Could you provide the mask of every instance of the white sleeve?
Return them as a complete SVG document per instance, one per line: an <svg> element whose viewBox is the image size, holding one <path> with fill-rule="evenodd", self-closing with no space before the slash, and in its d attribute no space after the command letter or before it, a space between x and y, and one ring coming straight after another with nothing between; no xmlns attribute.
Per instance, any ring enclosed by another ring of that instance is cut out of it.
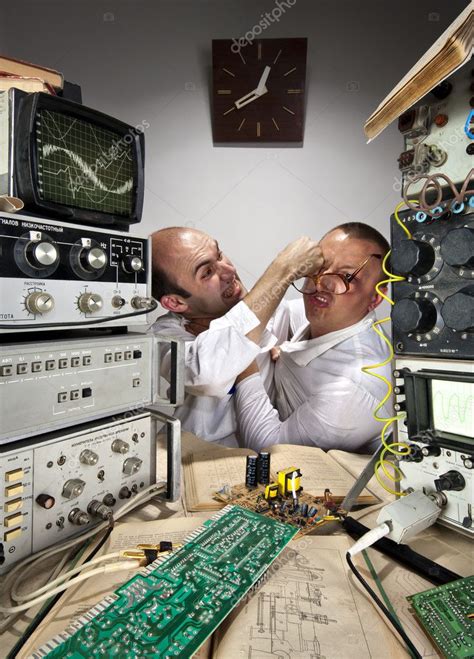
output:
<svg viewBox="0 0 474 659"><path fill-rule="evenodd" d="M335 449L356 452L381 431L381 426L371 415L378 402L367 392L348 379L339 379L337 383L327 385L317 394L312 396L284 421L280 421L276 408L274 410L258 374L249 377L237 385L235 401L240 438L244 445L257 451L278 443L287 444L299 444L319 447L326 450Z"/></svg>
<svg viewBox="0 0 474 659"><path fill-rule="evenodd" d="M225 397L234 384L236 378L262 351L261 347L247 338L246 334L259 325L259 321L255 314L241 301L223 316L211 322L209 329L195 337L186 331L185 327L167 328L166 333L185 340L185 387L187 392L195 395ZM161 375L169 381L171 355L169 350L164 349L161 356ZM268 350L275 342L271 336L266 336L264 349ZM156 332L160 332L160 322L153 327Z"/></svg>

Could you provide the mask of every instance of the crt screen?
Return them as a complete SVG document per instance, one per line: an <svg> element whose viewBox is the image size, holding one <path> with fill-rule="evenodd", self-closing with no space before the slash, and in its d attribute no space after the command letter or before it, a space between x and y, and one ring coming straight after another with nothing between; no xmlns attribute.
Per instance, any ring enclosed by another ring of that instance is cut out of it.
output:
<svg viewBox="0 0 474 659"><path fill-rule="evenodd" d="M134 137L130 134L122 135L84 120L48 110L41 110L38 114L36 126L38 176L38 194L42 200L79 208L126 216L132 215L134 196L133 176L135 165Z"/></svg>
<svg viewBox="0 0 474 659"><path fill-rule="evenodd" d="M472 439L474 438L473 407L474 382L466 382L439 380L433 379L431 385L433 420L435 430L449 433Z"/></svg>

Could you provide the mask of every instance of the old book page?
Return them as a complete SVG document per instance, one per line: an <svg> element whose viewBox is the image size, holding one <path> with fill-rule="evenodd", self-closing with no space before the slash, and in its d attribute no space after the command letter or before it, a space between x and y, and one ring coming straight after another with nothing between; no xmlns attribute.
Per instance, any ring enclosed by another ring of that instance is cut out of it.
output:
<svg viewBox="0 0 474 659"><path fill-rule="evenodd" d="M236 608L215 632L212 659L227 659L231 657L244 657L254 659L264 659L268 657L290 657L294 659L306 659L310 657L323 657L327 659L339 659L343 657L398 659L409 656L378 614L349 572L344 556L352 541L345 536L331 537L306 536L300 540L292 542L270 568L267 579Z"/></svg>
<svg viewBox="0 0 474 659"><path fill-rule="evenodd" d="M88 580L70 589L46 617L18 656L19 659L28 657L32 651L40 646L65 629L74 620L90 609L135 574L138 569L103 575L99 578ZM145 522L137 522L118 524L98 555L133 547L140 543L156 544L161 540L169 540L175 543L183 543L184 539L194 530L203 524L202 518L186 518L182 517Z"/></svg>
<svg viewBox="0 0 474 659"><path fill-rule="evenodd" d="M434 87L468 61L472 54L473 46L474 18L474 4L471 2L460 15L439 38L382 102L367 120L364 127L366 135L369 141L376 137L395 119L419 100Z"/></svg>
<svg viewBox="0 0 474 659"><path fill-rule="evenodd" d="M218 510L226 505L212 498L214 493L226 484L232 486L245 482L246 455L255 455L254 451L243 449L217 448L211 451L192 453L183 458L184 491L185 505L187 511Z"/></svg>
<svg viewBox="0 0 474 659"><path fill-rule="evenodd" d="M226 505L213 499L213 494L225 485L234 486L245 482L246 455L256 455L253 451L245 449L216 448L216 450L189 454L183 461L185 488L185 506L188 511L217 510ZM305 492L316 497L322 497L325 489L329 488L334 497L344 497L353 484L355 479L329 455L319 448L291 445L274 445L269 450L271 457L271 472L275 474L279 470L294 466L300 468L303 474L302 483ZM373 503L378 501L371 492L364 490L359 500L360 503Z"/></svg>

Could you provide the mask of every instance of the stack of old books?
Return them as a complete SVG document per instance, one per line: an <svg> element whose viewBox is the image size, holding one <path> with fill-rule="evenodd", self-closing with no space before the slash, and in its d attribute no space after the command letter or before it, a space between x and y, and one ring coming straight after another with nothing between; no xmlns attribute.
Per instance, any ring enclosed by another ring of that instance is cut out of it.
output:
<svg viewBox="0 0 474 659"><path fill-rule="evenodd" d="M28 92L42 92L55 95L62 90L64 85L64 79L62 74L52 69L0 55L0 91L7 91L12 88L16 88Z"/></svg>

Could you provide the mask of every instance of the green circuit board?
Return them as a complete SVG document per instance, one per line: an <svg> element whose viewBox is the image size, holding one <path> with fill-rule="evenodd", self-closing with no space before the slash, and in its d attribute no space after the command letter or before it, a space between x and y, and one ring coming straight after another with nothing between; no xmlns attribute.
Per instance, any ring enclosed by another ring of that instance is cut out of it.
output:
<svg viewBox="0 0 474 659"><path fill-rule="evenodd" d="M65 632L33 653L32 657L75 658L119 657L123 659L134 659L138 657L168 658L192 656L264 573L297 532L296 528L260 515L238 506L227 506L190 536L179 550L165 558L159 559L128 581Z"/></svg>
<svg viewBox="0 0 474 659"><path fill-rule="evenodd" d="M454 659L474 657L474 618L470 617L474 615L474 575L407 597L426 632L433 640L445 657Z"/></svg>

